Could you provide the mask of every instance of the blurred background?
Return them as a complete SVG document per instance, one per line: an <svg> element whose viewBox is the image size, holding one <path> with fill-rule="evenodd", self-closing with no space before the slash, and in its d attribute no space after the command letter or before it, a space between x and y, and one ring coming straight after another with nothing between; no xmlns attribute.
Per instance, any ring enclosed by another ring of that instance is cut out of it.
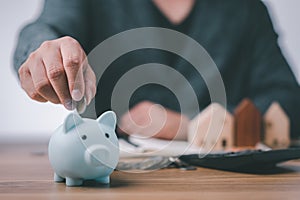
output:
<svg viewBox="0 0 300 200"><path fill-rule="evenodd" d="M0 109L1 113L0 124L0 143L13 142L46 142L54 129L62 123L65 117L69 112L59 105L54 105L47 103L38 103L30 100L20 87L18 79L16 74L13 70L12 63L12 58L18 34L22 26L36 18L39 14L43 4L43 0L28 0L24 1L18 0L0 0L0 24L1 30L0 45L0 60L1 66L0 81L0 91L2 92L0 100ZM273 21L276 30L279 34L279 42L282 49L298 80L300 83L300 58L299 54L300 50L300 28L299 23L300 15L299 11L300 5L300 0L264 0L263 2L267 5Z"/></svg>

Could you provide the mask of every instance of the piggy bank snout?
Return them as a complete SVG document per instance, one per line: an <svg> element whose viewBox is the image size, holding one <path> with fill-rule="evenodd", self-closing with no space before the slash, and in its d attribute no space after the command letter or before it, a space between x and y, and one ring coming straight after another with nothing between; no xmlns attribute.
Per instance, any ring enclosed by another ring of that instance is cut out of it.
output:
<svg viewBox="0 0 300 200"><path fill-rule="evenodd" d="M93 145L89 147L88 147L85 152L85 159L88 164L94 166L107 165L106 163L108 162L110 155L110 153L107 147L103 145Z"/></svg>

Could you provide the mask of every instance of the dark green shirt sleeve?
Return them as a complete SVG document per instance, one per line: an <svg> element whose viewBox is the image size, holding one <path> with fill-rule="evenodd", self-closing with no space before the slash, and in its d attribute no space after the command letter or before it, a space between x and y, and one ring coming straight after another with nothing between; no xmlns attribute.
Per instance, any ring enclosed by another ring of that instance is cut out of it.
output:
<svg viewBox="0 0 300 200"><path fill-rule="evenodd" d="M25 60L26 60L30 53L37 49L44 41L56 39L63 36L70 36L76 39L81 42L82 46L85 47L87 42L88 32L89 29L88 24L88 14L87 10L88 8L87 1L79 0L45 0L43 9L40 15L37 20L25 26L20 32L18 41L14 56L14 67L16 71L17 71Z"/></svg>
<svg viewBox="0 0 300 200"><path fill-rule="evenodd" d="M250 97L260 109L264 113L271 103L275 101L279 102L290 118L291 132L292 138L300 138L300 125L299 121L300 117L300 87L294 75L284 57L278 45L278 36L275 32L266 8L261 2L255 5L255 9L251 10L251 21L249 33L249 47L248 51L249 59L249 88L248 93Z"/></svg>

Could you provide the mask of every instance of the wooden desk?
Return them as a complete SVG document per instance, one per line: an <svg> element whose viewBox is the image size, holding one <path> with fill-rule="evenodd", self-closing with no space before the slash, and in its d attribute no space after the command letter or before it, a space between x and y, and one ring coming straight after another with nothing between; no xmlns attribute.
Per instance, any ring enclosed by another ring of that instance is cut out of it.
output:
<svg viewBox="0 0 300 200"><path fill-rule="evenodd" d="M128 199L132 200L139 199L170 199L174 200L179 199L239 199L281 199L300 199L300 161L294 161L283 164L284 169L281 173L274 175L254 175L228 172L199 168L195 171L182 171L179 169L165 169L152 172L136 174L134 173L114 172L111 178L111 182L110 186L101 185L94 182L87 182L84 187L66 187L65 184L53 182L52 177L53 173L49 163L46 151L46 145L0 145L0 199L74 199L82 199L86 200L91 199Z"/></svg>

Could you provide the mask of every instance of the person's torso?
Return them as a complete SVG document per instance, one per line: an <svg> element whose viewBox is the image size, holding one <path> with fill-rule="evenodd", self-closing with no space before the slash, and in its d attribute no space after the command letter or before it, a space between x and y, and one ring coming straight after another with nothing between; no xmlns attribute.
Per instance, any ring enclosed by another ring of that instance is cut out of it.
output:
<svg viewBox="0 0 300 200"><path fill-rule="evenodd" d="M160 27L175 30L187 35L196 41L205 48L216 64L220 71L226 88L228 104L236 104L241 100L244 91L247 86L240 83L246 83L248 66L246 53L247 43L247 10L243 2L237 3L238 1L232 0L224 2L224 0L197 0L191 12L183 22L177 25L172 24L160 11L151 0L113 0L107 1L103 0L91 0L90 25L90 45L88 51L90 51L106 39L121 32L137 28L148 27ZM131 69L142 64L153 63L160 63L171 67L175 69L185 76L190 82L198 97L200 107L204 109L210 102L210 96L201 77L194 72L190 63L179 56L167 51L155 49L140 49L121 56L110 65L108 69L100 80L96 98L97 106L97 114L110 109L112 92L118 80ZM155 102L177 111L180 111L179 103L174 92L163 86L153 83L138 88L134 93L130 101L130 107L143 100L147 100ZM181 48L189 48L185 46Z"/></svg>

